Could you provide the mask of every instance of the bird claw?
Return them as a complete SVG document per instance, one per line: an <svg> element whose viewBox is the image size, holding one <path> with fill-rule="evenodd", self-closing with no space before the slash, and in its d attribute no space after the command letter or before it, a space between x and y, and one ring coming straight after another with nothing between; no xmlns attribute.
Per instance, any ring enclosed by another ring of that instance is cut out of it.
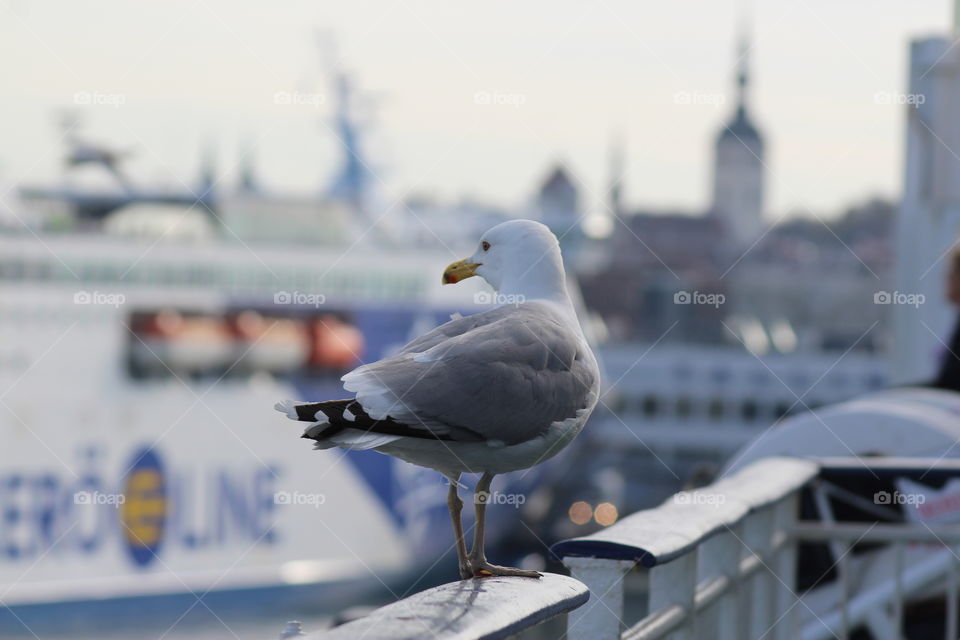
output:
<svg viewBox="0 0 960 640"><path fill-rule="evenodd" d="M497 576L514 576L534 578L541 578L542 574L536 571L530 570L524 570L516 568L494 565L484 561L473 565L472 572L472 577L479 578Z"/></svg>

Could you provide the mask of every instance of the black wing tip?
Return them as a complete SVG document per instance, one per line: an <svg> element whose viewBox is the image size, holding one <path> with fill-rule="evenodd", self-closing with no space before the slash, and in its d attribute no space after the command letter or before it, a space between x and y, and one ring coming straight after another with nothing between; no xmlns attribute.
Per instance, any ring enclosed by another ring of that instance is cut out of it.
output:
<svg viewBox="0 0 960 640"><path fill-rule="evenodd" d="M321 412L329 418L338 420L342 418L344 412L350 404L355 402L355 398L309 403L292 403L288 409L280 407L283 403L277 405L278 410L286 411L289 417L298 421L315 422L317 414Z"/></svg>

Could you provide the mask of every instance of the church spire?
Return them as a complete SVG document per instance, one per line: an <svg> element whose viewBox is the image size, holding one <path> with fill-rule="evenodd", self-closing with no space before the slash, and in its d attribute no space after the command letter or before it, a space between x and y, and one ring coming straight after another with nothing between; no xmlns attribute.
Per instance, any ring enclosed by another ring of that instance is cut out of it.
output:
<svg viewBox="0 0 960 640"><path fill-rule="evenodd" d="M743 30L739 38L737 74L736 80L737 88L737 101L736 114L738 119L742 119L746 117L747 94L749 82L749 53L751 47L745 30Z"/></svg>
<svg viewBox="0 0 960 640"><path fill-rule="evenodd" d="M754 138L759 138L759 133L753 123L750 111L748 107L750 83L749 55L752 49L748 35L749 31L745 25L740 28L737 49L735 84L736 84L736 102L732 117L720 134L721 137L731 136L742 139L747 137Z"/></svg>

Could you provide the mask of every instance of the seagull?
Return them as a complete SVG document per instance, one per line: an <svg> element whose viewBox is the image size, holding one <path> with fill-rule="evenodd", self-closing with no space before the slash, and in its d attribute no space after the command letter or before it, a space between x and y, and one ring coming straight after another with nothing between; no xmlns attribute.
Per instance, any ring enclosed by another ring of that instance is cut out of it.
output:
<svg viewBox="0 0 960 640"><path fill-rule="evenodd" d="M340 378L353 398L304 403L287 400L274 406L293 420L309 422L302 437L315 441L314 449L374 450L441 473L450 481L447 502L453 524L461 578L504 576L541 577L538 572L489 564L484 551L485 512L494 475L530 468L556 455L580 433L598 400L600 376L597 361L584 336L567 290L559 242L545 225L527 219L500 223L483 234L474 255L446 266L442 284L453 284L478 275L496 290L496 307L467 317L457 317L405 345L397 354L356 368ZM476 523L471 551L467 551L461 517L463 502L457 491L462 473L482 474L475 488Z"/></svg>

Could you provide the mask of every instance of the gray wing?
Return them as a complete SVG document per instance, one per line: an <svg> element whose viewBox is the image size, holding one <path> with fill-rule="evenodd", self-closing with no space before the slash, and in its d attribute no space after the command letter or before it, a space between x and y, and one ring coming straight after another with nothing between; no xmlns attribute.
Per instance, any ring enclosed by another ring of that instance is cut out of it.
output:
<svg viewBox="0 0 960 640"><path fill-rule="evenodd" d="M449 339L462 335L467 332L501 319L510 313L513 307L500 307L465 317L461 317L446 323L411 341L400 350L397 354L421 353Z"/></svg>
<svg viewBox="0 0 960 640"><path fill-rule="evenodd" d="M369 414L378 419L386 417L457 440L500 440L511 445L534 438L554 422L574 417L577 411L587 407L599 379L595 359L576 330L547 305L532 302L516 306L507 306L446 324L407 345L398 355L359 368L343 377L347 389L357 393L357 399Z"/></svg>

